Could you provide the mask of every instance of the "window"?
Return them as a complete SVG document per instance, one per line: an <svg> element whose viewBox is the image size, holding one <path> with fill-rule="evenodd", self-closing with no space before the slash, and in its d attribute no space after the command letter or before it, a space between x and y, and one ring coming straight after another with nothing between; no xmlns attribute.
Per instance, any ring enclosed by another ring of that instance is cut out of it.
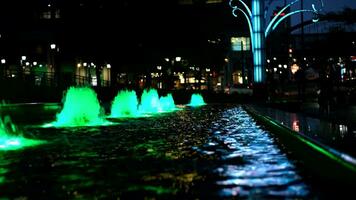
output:
<svg viewBox="0 0 356 200"><path fill-rule="evenodd" d="M250 49L250 38L246 37L232 37L231 40L232 50L235 51L249 51Z"/></svg>

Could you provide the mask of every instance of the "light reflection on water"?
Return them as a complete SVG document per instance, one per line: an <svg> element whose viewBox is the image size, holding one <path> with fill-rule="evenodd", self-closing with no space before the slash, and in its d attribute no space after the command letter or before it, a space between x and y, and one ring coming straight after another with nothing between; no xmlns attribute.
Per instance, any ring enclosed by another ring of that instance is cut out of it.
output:
<svg viewBox="0 0 356 200"><path fill-rule="evenodd" d="M252 119L242 108L231 105L219 105L196 108L188 108L176 112L148 118L123 120L116 125L99 127L54 128L45 129L28 128L26 132L48 142L48 144L18 152L0 154L0 198L17 199L116 199L215 199L223 197L230 198L234 196L249 198L308 198L309 189L303 182L295 170L294 166L276 146L268 133L259 128Z"/></svg>
<svg viewBox="0 0 356 200"><path fill-rule="evenodd" d="M255 106L254 108L261 114L266 115L290 128L295 131L299 132L308 136L339 151L344 152L351 155L351 156L356 157L355 144L356 146L356 128L355 124L343 124L335 123L324 120L306 116L298 113L292 113L283 111L276 109L271 108L259 107Z"/></svg>
<svg viewBox="0 0 356 200"><path fill-rule="evenodd" d="M220 178L215 183L221 188L219 192L220 196L265 197L277 196L290 197L304 197L308 195L308 187L303 182L295 170L295 167L278 148L271 137L266 131L262 130L244 110L240 108L235 108L227 111L223 114L222 118L215 122L212 131L215 133L208 144L215 147L215 152L210 148L209 152L219 153L224 161L221 165L216 168L213 173L217 174ZM228 160L240 158L239 164L234 163L232 165ZM207 151L203 148L199 151L203 153Z"/></svg>

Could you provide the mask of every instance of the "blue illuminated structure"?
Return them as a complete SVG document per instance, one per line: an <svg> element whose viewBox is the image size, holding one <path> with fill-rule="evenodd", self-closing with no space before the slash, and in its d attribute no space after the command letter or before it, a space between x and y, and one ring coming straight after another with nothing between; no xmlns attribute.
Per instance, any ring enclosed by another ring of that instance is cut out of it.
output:
<svg viewBox="0 0 356 200"><path fill-rule="evenodd" d="M265 6L265 0L252 0L251 3L252 12L243 0L230 0L229 3L233 10L232 13L236 18L237 16L236 10L242 12L246 19L248 23L250 34L252 47L254 70L254 83L264 83L266 71L265 70L265 39L271 31L276 29L279 24L286 18L298 13L307 12L312 12L315 16L312 22L317 22L319 13L322 9L317 9L316 10L315 4L312 4L312 9L304 9L291 12L281 17L281 14L294 4L301 0L295 0L288 4L277 13L268 24L265 28L265 19L264 14L267 9ZM319 0L321 7L322 8L325 6L322 0ZM238 3L242 4L242 9L237 6ZM270 3L273 1L269 1Z"/></svg>

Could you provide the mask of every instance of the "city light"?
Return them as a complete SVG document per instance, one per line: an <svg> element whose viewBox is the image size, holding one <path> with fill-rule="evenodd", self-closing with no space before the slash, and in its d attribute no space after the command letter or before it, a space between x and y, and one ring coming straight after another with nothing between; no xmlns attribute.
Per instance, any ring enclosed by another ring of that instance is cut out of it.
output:
<svg viewBox="0 0 356 200"><path fill-rule="evenodd" d="M77 68L80 68L82 66L81 63L78 63L77 66Z"/></svg>
<svg viewBox="0 0 356 200"><path fill-rule="evenodd" d="M210 72L211 71L210 68L206 68L206 72Z"/></svg>
<svg viewBox="0 0 356 200"><path fill-rule="evenodd" d="M50 47L53 51L56 47L56 44L51 44Z"/></svg>
<svg viewBox="0 0 356 200"><path fill-rule="evenodd" d="M1 59L1 64L5 64L6 62L6 60L5 59Z"/></svg>
<svg viewBox="0 0 356 200"><path fill-rule="evenodd" d="M111 69L111 64L108 64L106 65L107 69Z"/></svg>
<svg viewBox="0 0 356 200"><path fill-rule="evenodd" d="M28 58L25 56L21 56L21 60L24 61Z"/></svg>
<svg viewBox="0 0 356 200"><path fill-rule="evenodd" d="M277 66L280 68L282 68L282 65L280 64Z"/></svg>
<svg viewBox="0 0 356 200"><path fill-rule="evenodd" d="M286 64L282 66L285 67L283 68L287 69L287 65Z"/></svg>
<svg viewBox="0 0 356 200"><path fill-rule="evenodd" d="M174 59L178 62L180 62L181 61L181 57L177 57Z"/></svg>
<svg viewBox="0 0 356 200"><path fill-rule="evenodd" d="M294 74L299 70L299 66L297 64L293 64L291 67L291 71L293 75Z"/></svg>
<svg viewBox="0 0 356 200"><path fill-rule="evenodd" d="M37 64L37 62L35 60L33 63L33 66L36 66Z"/></svg>
<svg viewBox="0 0 356 200"><path fill-rule="evenodd" d="M271 60L267 59L267 63L270 63L270 61Z"/></svg>
<svg viewBox="0 0 356 200"><path fill-rule="evenodd" d="M159 70L162 70L162 66L157 66L158 71Z"/></svg>
<svg viewBox="0 0 356 200"><path fill-rule="evenodd" d="M28 66L31 64L28 62L26 62L25 65Z"/></svg>
<svg viewBox="0 0 356 200"><path fill-rule="evenodd" d="M276 61L278 59L275 57L272 59Z"/></svg>
<svg viewBox="0 0 356 200"><path fill-rule="evenodd" d="M165 61L168 62L171 60L169 58L165 58Z"/></svg>
<svg viewBox="0 0 356 200"><path fill-rule="evenodd" d="M83 64L84 67L87 67L88 64L85 62Z"/></svg>
<svg viewBox="0 0 356 200"><path fill-rule="evenodd" d="M223 60L227 63L230 61L228 60L230 59L226 58Z"/></svg>

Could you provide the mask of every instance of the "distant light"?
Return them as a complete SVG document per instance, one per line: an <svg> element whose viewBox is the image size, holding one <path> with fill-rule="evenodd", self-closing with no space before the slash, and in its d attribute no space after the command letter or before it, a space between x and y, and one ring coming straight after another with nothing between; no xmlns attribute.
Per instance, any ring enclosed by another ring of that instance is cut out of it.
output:
<svg viewBox="0 0 356 200"><path fill-rule="evenodd" d="M269 72L268 68L267 70L266 68L266 72Z"/></svg>
<svg viewBox="0 0 356 200"><path fill-rule="evenodd" d="M293 51L293 49L291 48L289 48L289 53L292 53Z"/></svg>
<svg viewBox="0 0 356 200"><path fill-rule="evenodd" d="M280 68L282 68L282 65L280 64L277 66Z"/></svg>
<svg viewBox="0 0 356 200"><path fill-rule="evenodd" d="M5 59L1 59L1 64L5 64L6 62L6 60Z"/></svg>
<svg viewBox="0 0 356 200"><path fill-rule="evenodd" d="M34 60L33 65L36 66L37 64L36 60L35 62Z"/></svg>
<svg viewBox="0 0 356 200"><path fill-rule="evenodd" d="M39 66L40 68L44 66L42 65L41 63Z"/></svg>
<svg viewBox="0 0 356 200"><path fill-rule="evenodd" d="M304 57L304 61L308 60L306 59L308 58Z"/></svg>
<svg viewBox="0 0 356 200"><path fill-rule="evenodd" d="M52 50L56 48L56 44L51 44L50 47Z"/></svg>
<svg viewBox="0 0 356 200"><path fill-rule="evenodd" d="M22 56L21 59L22 61L23 59L23 61L27 59L27 57L26 56Z"/></svg>
<svg viewBox="0 0 356 200"><path fill-rule="evenodd" d="M267 59L267 63L270 63L270 61L271 60Z"/></svg>
<svg viewBox="0 0 356 200"><path fill-rule="evenodd" d="M48 7L51 7L51 4L48 4Z"/></svg>
<svg viewBox="0 0 356 200"><path fill-rule="evenodd" d="M273 60L277 60L276 56L275 58L274 56Z"/></svg>
<svg viewBox="0 0 356 200"><path fill-rule="evenodd" d="M28 62L26 62L25 65L28 66L31 64Z"/></svg>
<svg viewBox="0 0 356 200"><path fill-rule="evenodd" d="M287 69L287 65L285 63L284 68Z"/></svg>
<svg viewBox="0 0 356 200"><path fill-rule="evenodd" d="M158 71L159 70L162 70L162 66L157 66Z"/></svg>
<svg viewBox="0 0 356 200"><path fill-rule="evenodd" d="M180 62L182 58L181 57L177 57L174 59L178 62Z"/></svg>
<svg viewBox="0 0 356 200"><path fill-rule="evenodd" d="M83 64L84 67L87 67L87 63L85 61Z"/></svg>
<svg viewBox="0 0 356 200"><path fill-rule="evenodd" d="M230 61L228 60L230 59L226 58L224 59L226 63Z"/></svg>
<svg viewBox="0 0 356 200"><path fill-rule="evenodd" d="M282 74L282 71L280 71L280 74Z"/></svg>
<svg viewBox="0 0 356 200"><path fill-rule="evenodd" d="M169 62L171 60L169 58L165 58L165 61Z"/></svg>
<svg viewBox="0 0 356 200"><path fill-rule="evenodd" d="M294 74L299 70L299 66L297 64L293 64L291 67L291 71L293 75Z"/></svg>
<svg viewBox="0 0 356 200"><path fill-rule="evenodd" d="M106 67L109 69L111 69L111 64L107 64Z"/></svg>
<svg viewBox="0 0 356 200"><path fill-rule="evenodd" d="M206 68L206 72L210 72L211 71L210 68Z"/></svg>
<svg viewBox="0 0 356 200"><path fill-rule="evenodd" d="M277 72L277 68L272 69L275 71L273 72Z"/></svg>
<svg viewBox="0 0 356 200"><path fill-rule="evenodd" d="M82 66L81 63L78 63L77 66L77 68L80 68Z"/></svg>
<svg viewBox="0 0 356 200"><path fill-rule="evenodd" d="M293 58L293 62L297 62L297 59L295 58Z"/></svg>
<svg viewBox="0 0 356 200"><path fill-rule="evenodd" d="M90 64L91 66L95 66L95 65L92 61Z"/></svg>

